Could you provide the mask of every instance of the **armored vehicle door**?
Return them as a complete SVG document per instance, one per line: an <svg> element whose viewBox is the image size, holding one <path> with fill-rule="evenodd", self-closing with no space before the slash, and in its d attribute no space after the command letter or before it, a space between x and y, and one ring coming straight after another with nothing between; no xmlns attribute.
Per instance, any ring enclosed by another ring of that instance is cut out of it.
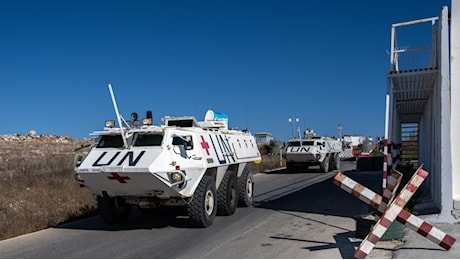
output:
<svg viewBox="0 0 460 260"><path fill-rule="evenodd" d="M168 145L172 152L171 154L175 162L183 168L188 168L203 167L202 158L199 147L199 143L194 134L189 132L174 131L171 135L168 141Z"/></svg>

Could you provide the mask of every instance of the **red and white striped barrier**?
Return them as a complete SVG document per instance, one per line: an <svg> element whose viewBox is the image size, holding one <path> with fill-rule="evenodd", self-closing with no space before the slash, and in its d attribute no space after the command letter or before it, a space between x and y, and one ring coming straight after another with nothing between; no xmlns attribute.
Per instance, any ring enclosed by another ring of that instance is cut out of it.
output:
<svg viewBox="0 0 460 260"><path fill-rule="evenodd" d="M394 170L390 176L389 174L387 188L383 193L383 197L377 194L373 191L360 184L348 177L339 172L335 177L333 181L336 185L350 193L361 200L377 209L377 215L382 216L386 210L387 206L393 199L402 177L402 174Z"/></svg>
<svg viewBox="0 0 460 260"><path fill-rule="evenodd" d="M365 258L384 234L399 214L404 208L412 196L424 180L429 173L419 168L401 192L390 205L382 216L373 227L370 232L362 242L356 251L354 256L357 258Z"/></svg>
<svg viewBox="0 0 460 260"><path fill-rule="evenodd" d="M395 219L409 228L426 237L431 241L439 245L444 249L449 250L455 242L456 239L410 213L403 209L404 207L428 174L428 172L424 171L420 167L403 190L386 210L386 199L341 173L337 174L333 181L337 185L348 192L377 209L377 214L383 217L375 224L372 230L362 243L355 253L355 258L364 258L368 255L375 245ZM385 197L388 197L390 203L399 184L401 175L395 171L388 178L389 183ZM394 187L391 183L395 183Z"/></svg>
<svg viewBox="0 0 460 260"><path fill-rule="evenodd" d="M392 170L391 174L387 177L387 180L386 187L383 192L382 201L381 205L377 208L377 212L379 216L383 215L386 209L388 204L390 204L393 200L396 194L396 192L399 186L402 179L402 173L395 171Z"/></svg>
<svg viewBox="0 0 460 260"><path fill-rule="evenodd" d="M384 192L386 188L387 184L387 171L389 167L388 162L388 141L386 138L384 141L384 148L383 165L383 175L382 188L382 192Z"/></svg>

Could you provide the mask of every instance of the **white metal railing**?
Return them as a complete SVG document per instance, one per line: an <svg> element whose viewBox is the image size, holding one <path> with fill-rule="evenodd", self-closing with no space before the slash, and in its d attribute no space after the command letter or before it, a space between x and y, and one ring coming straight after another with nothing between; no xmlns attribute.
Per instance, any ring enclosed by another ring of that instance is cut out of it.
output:
<svg viewBox="0 0 460 260"><path fill-rule="evenodd" d="M434 28L436 21L440 18L436 17L431 18L422 19L406 22L393 24L391 30L391 41L390 62L391 66L390 70L395 71L410 70L426 68L430 67L435 66L435 58L432 51L435 44L435 32ZM432 45L428 46L398 46L396 34L396 29L400 27L424 23L428 23L426 22L430 22L432 26Z"/></svg>

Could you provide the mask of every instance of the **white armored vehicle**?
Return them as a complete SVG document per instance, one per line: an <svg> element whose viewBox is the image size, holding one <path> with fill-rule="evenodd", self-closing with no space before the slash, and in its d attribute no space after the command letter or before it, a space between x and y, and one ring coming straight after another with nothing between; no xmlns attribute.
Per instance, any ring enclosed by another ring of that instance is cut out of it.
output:
<svg viewBox="0 0 460 260"><path fill-rule="evenodd" d="M252 205L254 184L252 173L247 164L251 162L260 162L261 158L254 138L248 131L228 130L228 119L225 114L215 113L211 110L207 112L204 121L198 122L193 116L175 117L164 117L164 125L153 125L152 113L148 111L145 119L139 121L135 112L131 114L132 121L125 121L118 112L118 110L110 83L109 88L120 128L115 128L115 121L106 121L106 126L103 131L92 132L99 137L94 146L86 156L77 155L75 159L74 181L89 188L97 198L100 215L105 222L112 224L127 221L130 215L131 206L136 205L141 209L149 209L164 206L186 206L190 222L195 227L206 227L211 225L216 215L232 215L238 206L248 207Z"/></svg>
<svg viewBox="0 0 460 260"><path fill-rule="evenodd" d="M311 130L306 130L304 136L289 141L285 156L286 160L286 168L288 172L292 172L299 166L308 168L310 166L319 165L322 172L327 172L341 168L340 167L340 160L339 155L342 150L342 142L336 139L318 136Z"/></svg>

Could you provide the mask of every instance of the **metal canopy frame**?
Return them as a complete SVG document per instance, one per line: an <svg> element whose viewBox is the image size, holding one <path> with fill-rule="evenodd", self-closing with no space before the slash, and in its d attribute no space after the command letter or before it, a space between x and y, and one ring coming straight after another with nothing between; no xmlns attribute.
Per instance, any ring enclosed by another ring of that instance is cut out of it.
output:
<svg viewBox="0 0 460 260"><path fill-rule="evenodd" d="M391 81L394 106L399 116L401 123L410 123L419 122L424 111L425 105L432 94L438 73L438 68L426 68L424 69L397 71L390 71L387 78Z"/></svg>

